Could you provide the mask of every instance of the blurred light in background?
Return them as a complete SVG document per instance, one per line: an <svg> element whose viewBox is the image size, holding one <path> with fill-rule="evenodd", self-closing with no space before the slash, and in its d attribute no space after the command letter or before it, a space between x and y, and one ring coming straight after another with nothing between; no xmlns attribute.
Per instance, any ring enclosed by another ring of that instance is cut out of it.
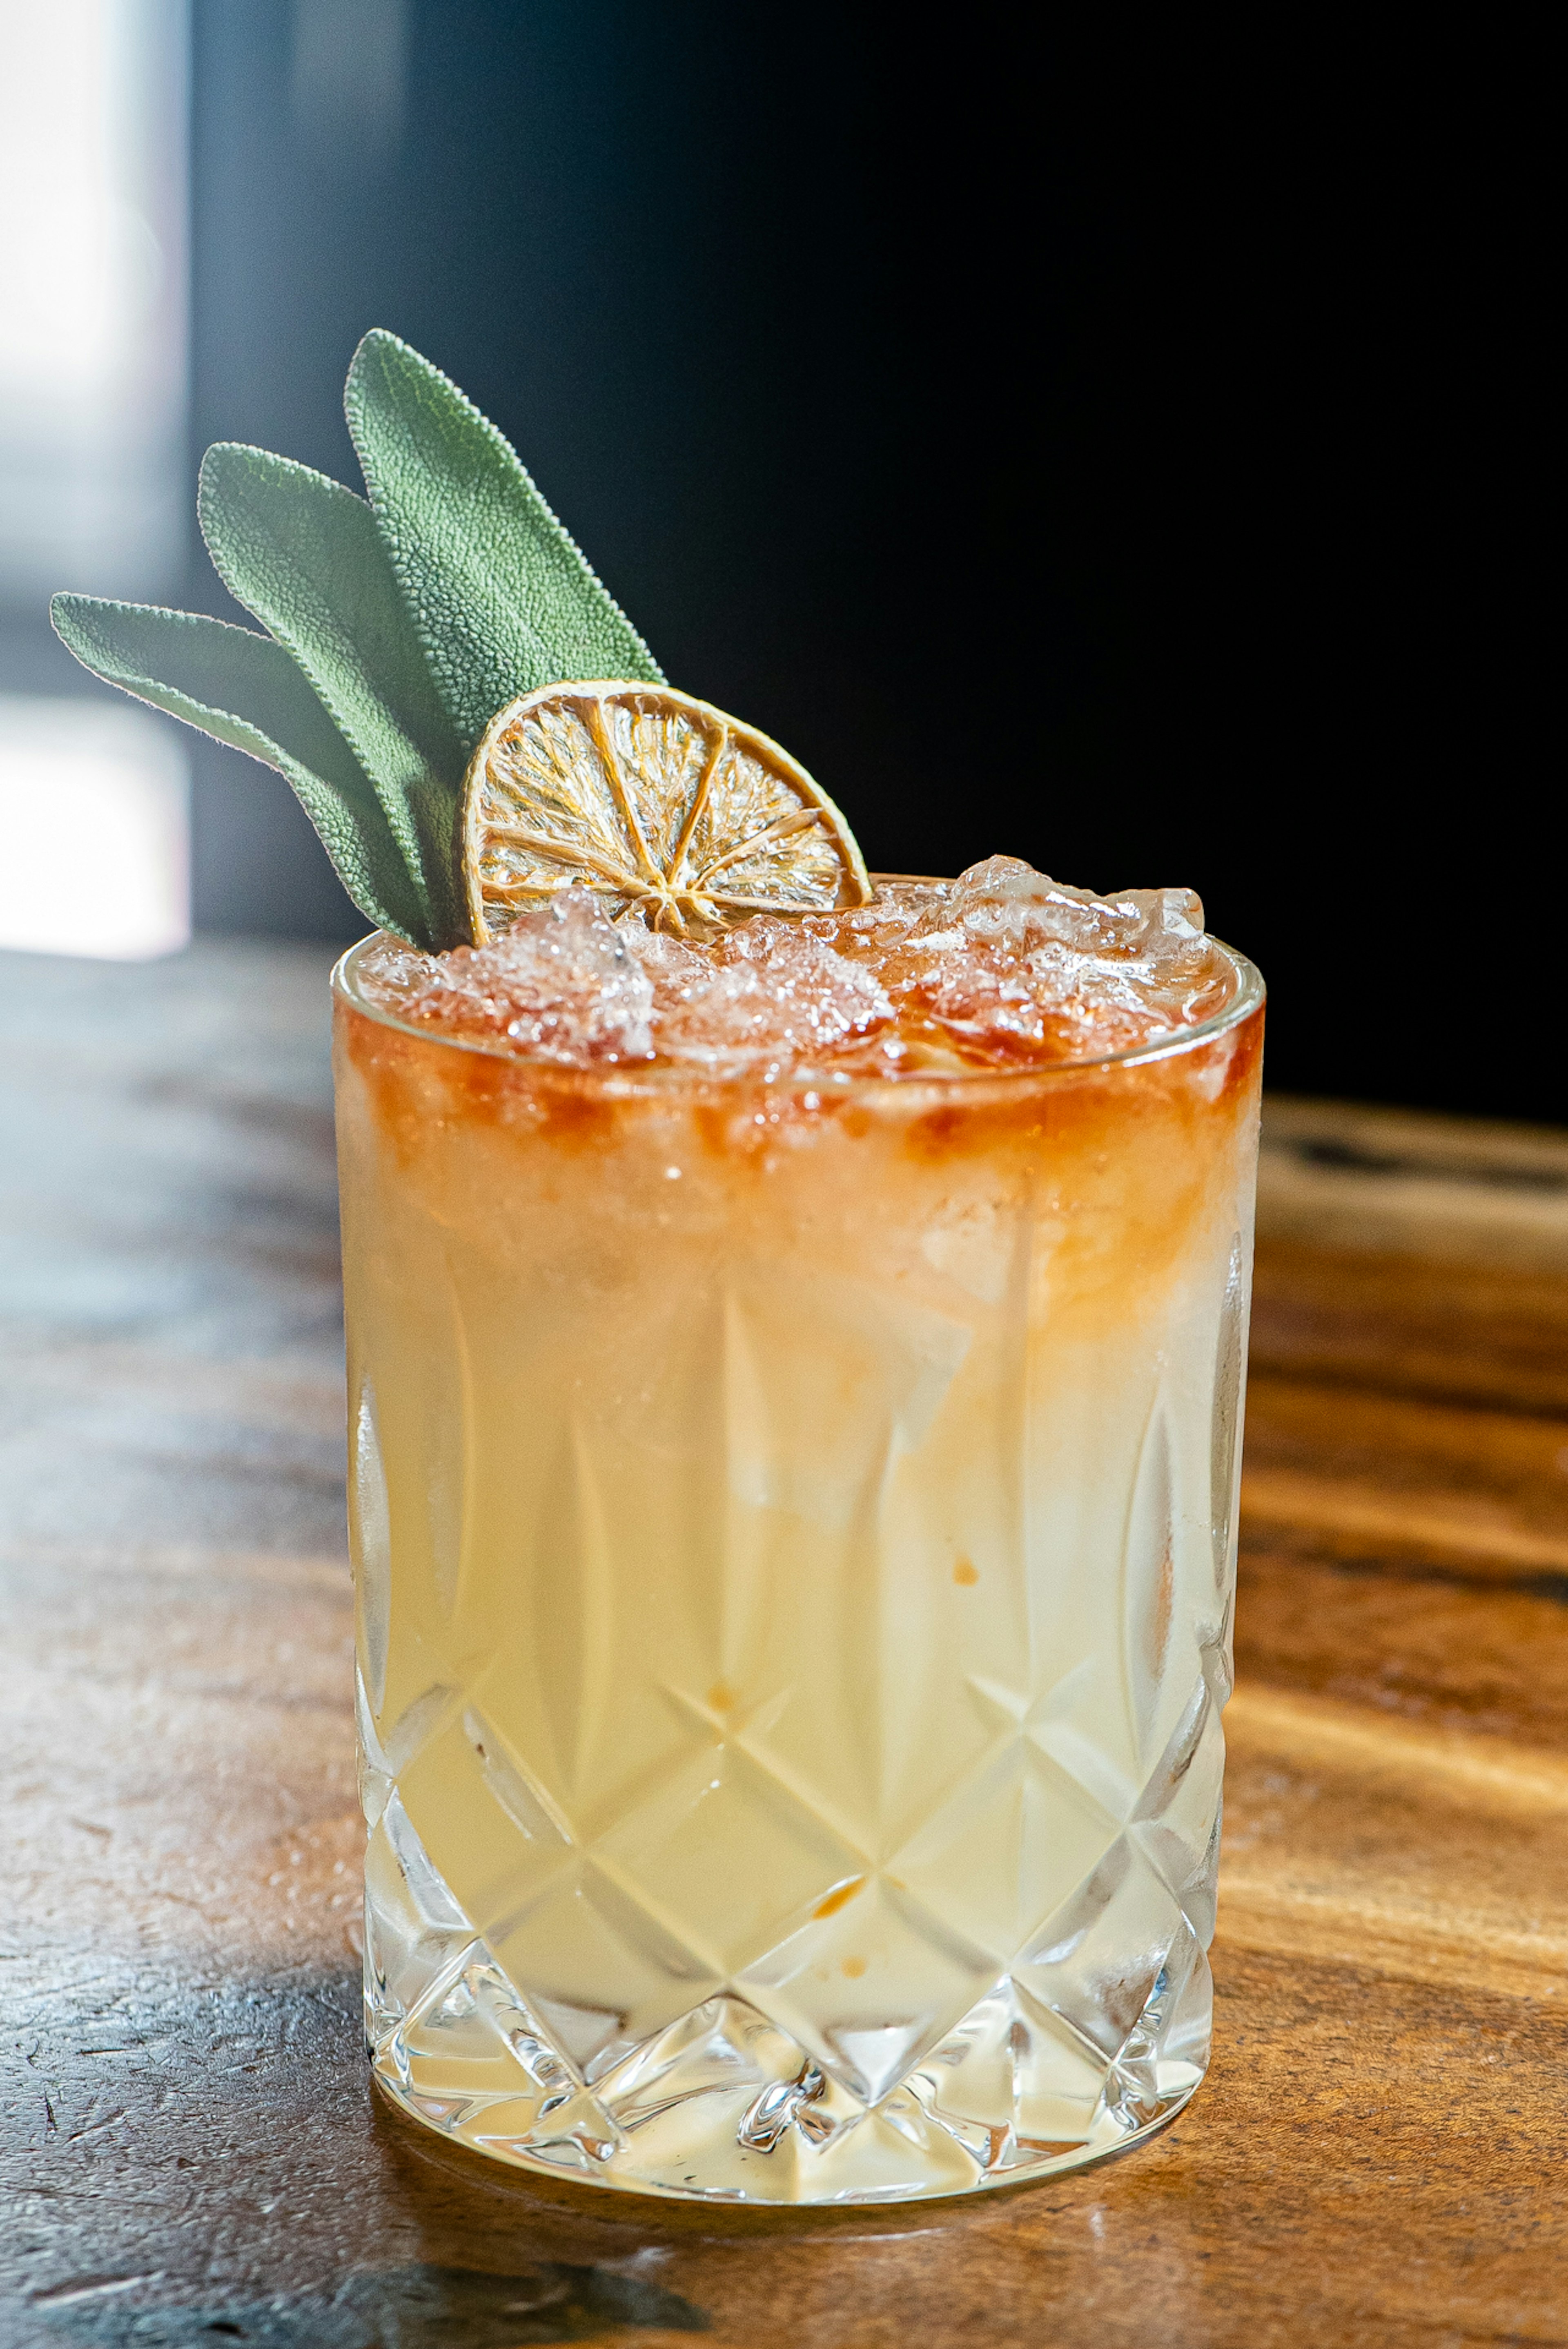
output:
<svg viewBox="0 0 1568 2349"><path fill-rule="evenodd" d="M395 150L403 129L408 25L408 0L294 0L291 48L290 104L295 128L319 154L336 157L345 169L355 169L369 157Z"/></svg>
<svg viewBox="0 0 1568 2349"><path fill-rule="evenodd" d="M190 937L189 765L170 725L136 707L99 707L69 698L4 696L0 705L0 947L119 959L145 958L176 950Z"/></svg>
<svg viewBox="0 0 1568 2349"><path fill-rule="evenodd" d="M0 591L7 599L67 585L88 591L150 594L182 576L185 548L187 18L180 0L0 0Z"/></svg>
<svg viewBox="0 0 1568 2349"><path fill-rule="evenodd" d="M12 684L53 683L41 657L48 593L65 587L145 601L180 594L188 543L187 148L189 26L186 0L0 0L0 618ZM0 696L0 944L47 950L137 957L170 950L189 936L189 771L171 722L67 692L48 700L27 691Z"/></svg>

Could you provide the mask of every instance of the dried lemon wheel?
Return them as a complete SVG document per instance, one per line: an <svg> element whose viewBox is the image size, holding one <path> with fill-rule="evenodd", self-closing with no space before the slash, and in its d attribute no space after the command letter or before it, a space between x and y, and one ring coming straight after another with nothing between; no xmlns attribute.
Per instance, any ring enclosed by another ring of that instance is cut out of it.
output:
<svg viewBox="0 0 1568 2349"><path fill-rule="evenodd" d="M663 687L612 681L552 685L520 698L498 711L477 746L465 778L461 813L463 867L474 940L483 944L567 885L583 884L608 900L614 914L636 905L653 927L704 934L759 912L826 911L864 904L872 894L861 855L841 812L804 770L770 739L691 696Z"/></svg>

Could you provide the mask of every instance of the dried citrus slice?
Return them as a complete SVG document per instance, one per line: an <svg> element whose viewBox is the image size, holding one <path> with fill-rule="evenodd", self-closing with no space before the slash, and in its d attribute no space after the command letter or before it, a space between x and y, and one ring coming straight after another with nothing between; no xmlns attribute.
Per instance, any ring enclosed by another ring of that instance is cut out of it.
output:
<svg viewBox="0 0 1568 2349"><path fill-rule="evenodd" d="M867 903L872 894L862 858L840 811L803 769L770 739L691 696L662 686L598 681L549 686L513 700L493 717L474 752L465 779L461 816L464 878L474 939L483 944L567 885L587 885L619 912L636 905L654 927L705 933L760 912L824 912Z"/></svg>

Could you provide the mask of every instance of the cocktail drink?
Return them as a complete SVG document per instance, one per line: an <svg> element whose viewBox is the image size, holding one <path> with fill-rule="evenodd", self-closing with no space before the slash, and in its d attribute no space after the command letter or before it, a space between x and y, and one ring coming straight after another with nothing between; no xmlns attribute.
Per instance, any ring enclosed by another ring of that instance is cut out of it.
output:
<svg viewBox="0 0 1568 2349"><path fill-rule="evenodd" d="M907 1041L876 1001L891 967L963 973L971 930L1095 914L1000 858L954 890L893 888L856 916L812 925L857 948L852 960L761 916L779 1030L807 985L833 1048L737 1023L738 960L707 969L708 1002L676 999L655 940L625 950L604 917L558 904L576 968L541 971L542 916L483 972L445 988L374 944L342 966L336 1007L367 1812L366 2025L380 2078L404 2106L481 2150L643 2190L786 2201L954 2193L1067 2166L1124 2143L1183 2103L1203 2071L1232 1579L1232 1520L1259 1058L1257 992L1244 966L1199 952L1216 1009L1179 1034L1093 1061L1020 1055L1016 1030L974 1042L986 988L972 981L965 1058L927 1015ZM505 1035L538 1026L542 994L555 1018L548 1060ZM1115 965L1161 996L1157 954Z"/></svg>
<svg viewBox="0 0 1568 2349"><path fill-rule="evenodd" d="M451 556L467 476L453 460L422 573L418 499L397 503L396 429L460 396L385 336L352 415L377 506L354 544L381 526L457 750L407 678L377 689L404 727L405 800L386 737L343 709L341 633L304 622L259 558L254 470L210 502L209 532L357 761L402 866L304 720L288 757L335 800L322 831L377 927L334 978L366 1874L366 2032L381 2088L418 2121L502 2161L635 2192L785 2204L953 2195L1051 2173L1122 2147L1181 2107L1205 2064L1262 1028L1262 984L1178 889L1097 897L1000 856L948 881L868 878L840 813L776 744L657 681L640 642L564 542L617 664L545 644L546 678L495 666L495 609ZM220 646L195 678L188 636L160 637L77 598L59 625L93 666L205 725L251 656ZM558 636L562 533L529 542ZM270 490L274 559L298 482ZM244 726L277 750L278 698Z"/></svg>

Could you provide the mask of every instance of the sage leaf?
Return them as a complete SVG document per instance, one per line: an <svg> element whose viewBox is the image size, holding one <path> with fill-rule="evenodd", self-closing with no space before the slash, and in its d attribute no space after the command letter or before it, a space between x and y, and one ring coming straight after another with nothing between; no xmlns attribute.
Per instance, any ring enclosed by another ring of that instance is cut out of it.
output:
<svg viewBox="0 0 1568 2349"><path fill-rule="evenodd" d="M427 653L438 689L466 750L470 751L497 709L517 696L557 681L609 678L663 682L663 674L641 638L541 495L505 438L442 373L396 336L379 328L366 335L354 356L346 389L346 411L376 518Z"/></svg>
<svg viewBox="0 0 1568 2349"><path fill-rule="evenodd" d="M212 561L225 585L293 656L373 784L420 896L426 929L441 948L468 941L469 932L457 864L458 812L465 761L461 744L436 691L427 660L368 505L353 492L313 470L257 449L222 442L208 450L201 470L197 511Z"/></svg>
<svg viewBox="0 0 1568 2349"><path fill-rule="evenodd" d="M92 673L274 768L287 779L321 838L346 891L366 919L418 947L428 947L418 889L368 777L287 650L271 639L205 616L76 595L58 595L50 605L54 627L67 647Z"/></svg>

